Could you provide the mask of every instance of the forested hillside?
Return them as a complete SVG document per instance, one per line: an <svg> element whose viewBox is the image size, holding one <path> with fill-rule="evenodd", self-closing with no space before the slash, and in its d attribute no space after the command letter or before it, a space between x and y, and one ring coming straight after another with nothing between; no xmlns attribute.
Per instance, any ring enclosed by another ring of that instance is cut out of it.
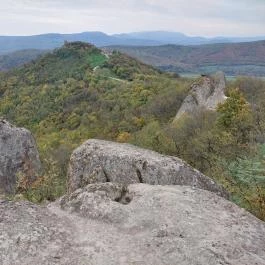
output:
<svg viewBox="0 0 265 265"><path fill-rule="evenodd" d="M142 61L148 64L158 67L163 70L176 72L179 73L205 73L214 72L218 70L222 70L229 75L244 75L265 76L265 41L256 41L258 42L240 43L225 43L194 46L187 46L169 45L153 47L128 47L124 46L114 47L113 48L125 53Z"/></svg>
<svg viewBox="0 0 265 265"><path fill-rule="evenodd" d="M240 75L255 76L265 76L265 41L256 41L258 42L242 43L229 43L205 45L193 46L181 46L173 45L141 47L123 46L116 46L104 48L110 50L118 50L146 63L164 71L179 73L191 74L212 73L221 70L228 75L236 76ZM0 56L0 71L7 70L17 67L36 59L40 55L49 52L45 50L23 50Z"/></svg>
<svg viewBox="0 0 265 265"><path fill-rule="evenodd" d="M166 154L177 156L185 160L195 167L216 180L227 188L236 202L265 220L265 183L264 170L265 117L265 82L259 79L241 78L230 84L227 90L228 100L218 108L217 112L201 111L194 116L185 116L176 123L172 122L188 91L193 80L180 78L174 75L161 72L119 52L105 52L89 44L76 42L66 44L61 48L54 51L21 68L5 73L0 73L0 115L19 126L25 127L31 130L36 138L45 170L44 174L25 194L32 200L54 199L65 191L66 166L70 152L84 141L90 138L112 139L121 142L128 142Z"/></svg>
<svg viewBox="0 0 265 265"><path fill-rule="evenodd" d="M38 58L38 57L46 52L47 51L41 50L23 50L15 52L9 54L1 55L0 56L0 71L6 71L23 65L33 60Z"/></svg>

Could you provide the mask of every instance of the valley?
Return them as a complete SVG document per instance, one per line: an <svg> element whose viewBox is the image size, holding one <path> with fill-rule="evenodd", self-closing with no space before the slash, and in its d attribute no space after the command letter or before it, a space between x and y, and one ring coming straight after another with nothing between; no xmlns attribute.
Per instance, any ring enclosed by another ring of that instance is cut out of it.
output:
<svg viewBox="0 0 265 265"><path fill-rule="evenodd" d="M189 46L172 45L154 46L130 46L126 45L120 46L108 46L104 47L105 52L115 50L120 51L147 64L151 65L163 71L176 73L188 77L198 76L201 74L213 73L220 70L224 72L227 77L248 76L265 77L265 41L259 41L255 42L235 43L212 44ZM48 50L41 50L22 50L5 54L6 55L0 55L0 71L6 71L23 65L49 52ZM53 46L46 46L50 48Z"/></svg>
<svg viewBox="0 0 265 265"><path fill-rule="evenodd" d="M0 116L17 125L28 129L35 135L45 173L41 182L33 188L24 190L25 196L32 201L40 202L48 198L53 200L65 192L65 178L69 156L73 149L86 140L93 138L127 142L165 154L180 157L196 168L222 185L232 194L233 200L264 220L265 208L263 204L264 178L260 177L264 157L265 131L264 108L265 82L258 78L242 77L227 82L223 91L230 99L222 104L214 111L201 108L192 115L183 115L176 124L173 121L185 98L189 95L191 87L203 83L208 84L207 77L185 78L169 73L165 73L117 51L107 53L90 44L79 42L74 42L48 53L19 68L0 73ZM209 91L216 86L214 80ZM231 114L230 109L234 110Z"/></svg>
<svg viewBox="0 0 265 265"><path fill-rule="evenodd" d="M205 0L93 0L89 1L81 0L13 0L1 2L0 15L0 265L265 265L265 26L265 0L217 1Z"/></svg>
<svg viewBox="0 0 265 265"><path fill-rule="evenodd" d="M205 73L213 73L219 70L224 71L229 76L237 76L242 75L264 77L265 75L265 41L260 41L256 42L221 44L212 44L193 46L185 46L171 45L152 47L134 47L116 46L111 48L114 50L118 50L125 53L146 63L154 66L164 71L175 72L181 74L189 74L193 75Z"/></svg>

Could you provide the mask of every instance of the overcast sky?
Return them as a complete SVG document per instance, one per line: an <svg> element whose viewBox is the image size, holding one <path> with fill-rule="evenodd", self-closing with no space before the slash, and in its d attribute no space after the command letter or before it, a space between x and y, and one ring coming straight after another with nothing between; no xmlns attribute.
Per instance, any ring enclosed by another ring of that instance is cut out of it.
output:
<svg viewBox="0 0 265 265"><path fill-rule="evenodd" d="M162 30L182 32L189 35L212 36L265 36L265 0L0 0L0 35L24 35L37 34L51 32L68 33L90 31L102 31L108 33L115 33L154 30Z"/></svg>

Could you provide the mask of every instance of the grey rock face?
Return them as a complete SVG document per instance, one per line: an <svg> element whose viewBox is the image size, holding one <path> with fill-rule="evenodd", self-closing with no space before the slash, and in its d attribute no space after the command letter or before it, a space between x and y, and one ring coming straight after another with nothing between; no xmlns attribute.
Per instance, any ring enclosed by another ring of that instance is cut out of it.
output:
<svg viewBox="0 0 265 265"><path fill-rule="evenodd" d="M123 144L99 140L88 140L73 152L70 161L68 173L69 183L69 192L72 192L81 187L94 183L113 182L126 184L139 183L145 183L155 185L188 185L211 191L225 197L228 196L226 192L212 180L190 166L183 161L175 157L165 156L155 152L127 144Z"/></svg>
<svg viewBox="0 0 265 265"><path fill-rule="evenodd" d="M34 181L37 175L40 171L41 165L35 141L31 133L27 130L23 128L16 128L6 121L0 119L0 193L13 193L15 188L18 174L23 174L29 184Z"/></svg>
<svg viewBox="0 0 265 265"><path fill-rule="evenodd" d="M259 220L234 204L210 192L185 186L159 186L143 184L133 184L128 186L120 184L104 183L89 185L85 188L76 190L73 194L64 197L59 201L50 205L46 208L26 203L0 202L0 265L86 265L126 265L130 264L149 265L222 265L265 265L265 223Z"/></svg>
<svg viewBox="0 0 265 265"><path fill-rule="evenodd" d="M82 251L77 252L78 247L72 243L74 239L72 234L73 230L70 223L70 219L66 221L62 218L58 217L50 212L46 207L37 206L27 202L10 202L0 201L0 265L58 265L62 264L67 265L78 264L83 265L90 264L86 258L82 256Z"/></svg>
<svg viewBox="0 0 265 265"><path fill-rule="evenodd" d="M191 87L190 93L189 94L184 101L176 116L175 121L180 118L184 114L192 114L201 109L214 110L217 108L218 104L222 103L226 100L225 91L226 85L225 76L223 72L218 72L214 75L210 76L202 76L200 80L194 83Z"/></svg>

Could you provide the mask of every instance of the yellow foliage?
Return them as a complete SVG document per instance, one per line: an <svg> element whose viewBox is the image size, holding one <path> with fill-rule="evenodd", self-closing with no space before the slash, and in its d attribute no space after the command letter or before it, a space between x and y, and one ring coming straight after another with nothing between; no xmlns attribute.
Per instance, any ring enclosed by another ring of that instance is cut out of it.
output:
<svg viewBox="0 0 265 265"><path fill-rule="evenodd" d="M145 124L145 119L142 117L134 117L133 120L133 124L139 128L142 128Z"/></svg>
<svg viewBox="0 0 265 265"><path fill-rule="evenodd" d="M122 132L118 135L117 140L117 141L123 143L128 142L131 136L130 133L126 132Z"/></svg>

